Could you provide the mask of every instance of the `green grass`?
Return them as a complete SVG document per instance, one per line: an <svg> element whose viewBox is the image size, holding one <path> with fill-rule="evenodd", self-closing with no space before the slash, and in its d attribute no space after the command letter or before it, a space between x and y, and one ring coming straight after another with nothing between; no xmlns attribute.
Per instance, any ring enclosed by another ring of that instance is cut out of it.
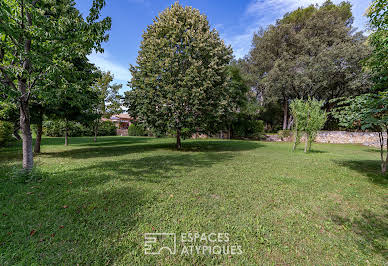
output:
<svg viewBox="0 0 388 266"><path fill-rule="evenodd" d="M291 152L291 144L246 141L188 140L183 142L184 151L173 150L174 139L157 139L141 137L104 137L93 143L91 138L71 138L71 146L64 147L62 138L43 138L42 155L36 157L37 172L27 182L18 173L21 158L20 143L0 150L0 265L21 264L120 264L124 265L147 264L193 264L198 265L221 264L231 265L270 264L362 264L383 265L388 263L388 177L379 173L379 154L377 149L354 145L314 144L312 153ZM241 245L242 255L170 255L164 252L160 255L144 255L144 233L165 232L178 234L178 254L181 250L180 234L189 232L212 233L229 233L229 245Z"/></svg>

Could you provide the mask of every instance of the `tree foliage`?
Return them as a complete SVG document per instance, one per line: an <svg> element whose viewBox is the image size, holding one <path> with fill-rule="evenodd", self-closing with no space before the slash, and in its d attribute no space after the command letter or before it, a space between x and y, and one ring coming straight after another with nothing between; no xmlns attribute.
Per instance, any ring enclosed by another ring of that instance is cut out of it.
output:
<svg viewBox="0 0 388 266"><path fill-rule="evenodd" d="M100 72L100 77L96 81L93 86L93 91L97 94L97 98L94 106L92 110L92 115L94 116L93 125L95 134L94 141L96 141L98 130L101 124L101 118L109 118L113 115L122 113L123 111L121 107L122 103L122 98L119 92L123 85L119 84L111 84L114 78L114 76L109 72Z"/></svg>
<svg viewBox="0 0 388 266"><path fill-rule="evenodd" d="M300 8L286 15L268 28L259 30L253 37L253 46L249 54L245 59L244 69L250 76L250 85L256 89L262 100L266 103L275 101L283 104L283 130L291 126L288 114L288 102L293 99L312 97L321 100L329 100L337 97L357 95L367 92L370 86L367 72L363 72L362 60L369 56L370 50L361 32L356 32L352 26L353 20L350 3L344 2L336 5L329 1L319 6L310 6L306 8ZM329 109L329 105L324 106Z"/></svg>
<svg viewBox="0 0 388 266"><path fill-rule="evenodd" d="M386 1L376 0L372 2L368 12L368 16L370 20L370 28L373 31L369 38L373 50L371 55L366 62L366 65L372 74L374 88L373 92L355 97L335 99L339 106L334 110L333 115L339 120L341 125L347 128L360 128L363 130L372 130L378 132L380 148L381 169L382 173L386 173L388 162L388 70L388 5ZM384 148L385 144L387 149L387 153L384 160ZM386 140L384 140L384 132L386 135Z"/></svg>
<svg viewBox="0 0 388 266"><path fill-rule="evenodd" d="M386 91L388 87L388 2L383 0L374 0L368 10L369 23L372 33L369 37L369 42L373 49L372 53L366 63L372 74L374 85L375 90L380 91Z"/></svg>
<svg viewBox="0 0 388 266"><path fill-rule="evenodd" d="M325 102L310 98L308 100L298 99L293 100L290 105L292 115L294 119L294 124L293 126L295 142L294 140L293 151L296 147L300 142L301 137L303 133L305 136L305 152L310 151L312 143L315 139L319 130L323 128L327 118L326 112L322 108Z"/></svg>
<svg viewBox="0 0 388 266"><path fill-rule="evenodd" d="M216 30L211 29L206 17L197 10L191 7L184 7L176 3L156 16L153 24L149 25L144 33L137 59L137 65L130 68L132 76L130 84L132 90L126 94L126 102L130 114L146 127L159 132L175 131L177 136L177 148L181 148L180 137L183 131L187 136L197 131L208 133L216 130L215 125L220 124L220 120L226 109L227 103L227 66L231 59L232 51L230 47L226 47Z"/></svg>
<svg viewBox="0 0 388 266"><path fill-rule="evenodd" d="M33 166L32 140L30 126L31 122L30 107L30 100L48 99L49 95L57 95L51 91L56 91L58 87L78 89L82 88L79 84L91 73L87 70L78 72L81 76L77 77L77 84L74 80L75 76L73 72L78 63L87 61L86 56L93 51L102 52L101 43L108 39L106 32L111 27L111 21L109 17L100 20L100 11L105 4L105 0L94 0L88 16L84 19L76 8L74 0L31 0L19 1L5 0L0 2L0 79L2 92L7 95L7 100L20 107L20 125L23 137L23 168L30 170Z"/></svg>

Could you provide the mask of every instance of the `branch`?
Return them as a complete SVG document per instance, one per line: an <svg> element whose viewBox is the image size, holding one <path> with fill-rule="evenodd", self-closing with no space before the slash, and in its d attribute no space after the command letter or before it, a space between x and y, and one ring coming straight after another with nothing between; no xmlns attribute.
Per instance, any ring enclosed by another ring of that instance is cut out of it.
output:
<svg viewBox="0 0 388 266"><path fill-rule="evenodd" d="M6 84L7 85L11 87L16 91L17 89L15 85L9 77L6 72L4 68L5 67L0 66L0 70L4 77L5 78Z"/></svg>
<svg viewBox="0 0 388 266"><path fill-rule="evenodd" d="M43 74L44 67L40 72L39 74L34 80L29 87L29 90L33 90L32 89L35 85L37 81L38 80L44 75L48 72L46 70Z"/></svg>

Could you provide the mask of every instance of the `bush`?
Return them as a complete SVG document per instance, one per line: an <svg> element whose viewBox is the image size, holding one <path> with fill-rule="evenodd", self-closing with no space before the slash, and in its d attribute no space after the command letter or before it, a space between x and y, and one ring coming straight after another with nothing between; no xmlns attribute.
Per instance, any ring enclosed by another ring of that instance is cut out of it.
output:
<svg viewBox="0 0 388 266"><path fill-rule="evenodd" d="M116 135L116 128L115 124L111 121L103 121L100 125L98 131L98 135L101 136L112 136Z"/></svg>
<svg viewBox="0 0 388 266"><path fill-rule="evenodd" d="M254 120L256 121L252 121L252 130L251 137L258 138L260 138L262 135L264 131L264 122L261 120Z"/></svg>
<svg viewBox="0 0 388 266"><path fill-rule="evenodd" d="M146 136L147 134L146 130L140 125L131 124L128 129L128 135L131 136Z"/></svg>
<svg viewBox="0 0 388 266"><path fill-rule="evenodd" d="M12 123L4 121L0 121L0 146L3 146L8 142L12 141L13 126Z"/></svg>
<svg viewBox="0 0 388 266"><path fill-rule="evenodd" d="M283 140L292 136L292 131L290 130L279 130L278 133L279 137Z"/></svg>
<svg viewBox="0 0 388 266"><path fill-rule="evenodd" d="M264 131L264 123L262 120L252 119L250 117L240 116L232 125L232 127L233 137L252 138L260 138Z"/></svg>
<svg viewBox="0 0 388 266"><path fill-rule="evenodd" d="M45 135L53 137L63 137L65 130L65 122L58 120L56 121L45 121L43 124L43 131ZM73 122L69 121L68 124L68 133L70 137L89 136L94 136L94 132L92 127L88 127L78 122ZM109 136L116 135L116 127L113 122L109 121L103 121L100 125L98 131L98 136Z"/></svg>

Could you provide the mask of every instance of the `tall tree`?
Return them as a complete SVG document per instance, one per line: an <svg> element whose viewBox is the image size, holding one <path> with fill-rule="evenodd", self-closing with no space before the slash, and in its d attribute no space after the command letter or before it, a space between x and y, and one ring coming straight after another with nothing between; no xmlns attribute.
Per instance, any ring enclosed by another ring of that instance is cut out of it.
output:
<svg viewBox="0 0 388 266"><path fill-rule="evenodd" d="M369 23L370 29L372 32L369 37L369 42L373 49L371 56L367 60L366 64L371 73L375 91L388 91L388 2L383 0L374 0L368 10Z"/></svg>
<svg viewBox="0 0 388 266"><path fill-rule="evenodd" d="M60 77L63 69L68 67L68 59L84 56L91 53L93 49L102 53L101 43L109 38L105 33L111 27L111 19L108 17L99 21L100 11L105 4L105 0L94 0L88 16L84 19L76 8L74 0L59 0L54 2L47 0L23 0L19 1L5 0L0 2L0 62L1 80L7 93L19 102L20 112L20 124L23 141L23 168L29 170L33 167L32 139L30 125L31 121L30 110L30 99L35 96L39 96L40 90L37 89L37 83L47 77L54 76Z"/></svg>
<svg viewBox="0 0 388 266"><path fill-rule="evenodd" d="M111 84L114 78L114 76L109 72L101 72L99 77L96 81L93 87L98 96L98 99L93 112L95 115L93 126L94 130L94 143L97 139L98 130L101 123L101 118L109 118L115 114L119 114L123 111L121 107L122 102L122 98L118 91L122 88L122 84Z"/></svg>
<svg viewBox="0 0 388 266"><path fill-rule="evenodd" d="M363 35L352 27L353 19L351 11L351 6L347 1L336 5L327 0L323 5L300 8L287 14L274 25L270 25L266 30L261 30L253 37L253 47L246 59L247 70L254 78L252 84L262 95L265 102L279 101L283 106L283 130L290 127L289 103L292 99L313 97L320 100L329 100L336 97L356 95L366 92L370 87L367 73L362 71L362 60L368 56L370 50ZM327 110L332 106L326 106Z"/></svg>
<svg viewBox="0 0 388 266"><path fill-rule="evenodd" d="M44 109L44 112L49 118L63 120L65 123L65 145L68 146L68 125L70 121L76 121L84 123L93 123L96 115L93 111L95 106L99 104L99 93L92 87L95 82L101 75L94 65L89 62L86 56L82 56L68 62L69 65L62 74L63 79L62 82L53 83L57 86L55 91L50 89L46 90L46 94L44 99L50 99L50 102L43 102L40 107Z"/></svg>
<svg viewBox="0 0 388 266"><path fill-rule="evenodd" d="M126 94L126 101L130 114L151 129L155 129L160 132L176 131L176 148L181 149L181 134L189 135L197 131L208 133L218 129L211 126L218 124L225 109L227 88L226 84L227 78L227 66L232 56L232 51L230 47L226 47L216 30L211 29L206 17L197 10L191 7L183 7L177 2L162 12L155 19L153 24L149 25L144 33L137 59L137 66L131 66L132 79L130 83L132 91Z"/></svg>
<svg viewBox="0 0 388 266"><path fill-rule="evenodd" d="M368 10L369 24L372 32L369 37L369 41L373 49L371 54L366 62L366 66L371 73L373 84L373 91L370 93L351 98L343 99L339 102L339 107L335 109L334 116L339 119L341 125L350 128L358 127L364 130L368 129L378 132L380 149L381 170L383 174L387 171L388 161L388 69L388 3L383 0L374 0ZM386 153L384 159L384 146L386 146Z"/></svg>

